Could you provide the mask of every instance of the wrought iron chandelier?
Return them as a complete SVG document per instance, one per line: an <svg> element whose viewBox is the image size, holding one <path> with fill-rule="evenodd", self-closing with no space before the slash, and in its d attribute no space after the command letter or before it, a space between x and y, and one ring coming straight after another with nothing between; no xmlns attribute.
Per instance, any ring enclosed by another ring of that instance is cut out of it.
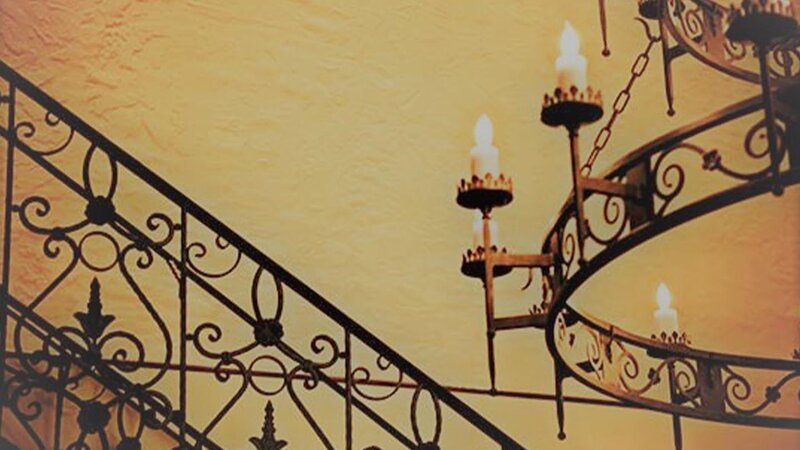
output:
<svg viewBox="0 0 800 450"><path fill-rule="evenodd" d="M678 326L677 312L670 306L670 290L663 284L657 288L656 333L642 337L580 310L568 302L579 287L608 264L643 243L699 217L762 194L781 195L786 187L800 182L800 98L797 14L800 4L783 0L745 0L733 8L708 0L639 0L639 21L645 30L646 46L633 62L628 83L614 100L612 113L597 135L585 162L579 151L579 129L603 118L602 94L586 82L586 59L580 55L577 32L567 22L561 40L561 55L556 62L557 88L544 96L540 120L546 125L567 130L571 159L572 191L536 254L516 254L499 245L492 210L508 205L513 199L512 179L499 170L499 152L492 144L492 123L484 114L475 127L476 146L471 150L471 177L459 182L456 200L460 206L476 211L472 247L462 255L462 274L481 280L484 290L487 356L491 390L496 392L495 337L498 332L527 328L542 329L555 367L555 399L560 439L565 439L563 381L570 377L598 392L628 404L672 415L675 448L682 449L682 417L735 424L777 428L800 428L797 405L800 393L783 391L800 377L800 353L779 359L717 353L695 348ZM591 174L596 160L607 145L614 124L628 104L635 83L648 67L652 50L661 44L668 115L674 115L671 64L675 59L688 54L732 77L760 84L762 95L736 103L673 131L626 154L600 176ZM528 289L535 269L541 272L542 296L526 314L503 317L495 316L495 280L517 269L529 270ZM747 116L756 122L744 135L744 151L752 168L733 168L724 161L722 152L692 143L694 137ZM723 190L706 190L704 197L685 198L686 167L669 158L683 151L697 156L698 177L725 176L735 183ZM599 1L604 56L609 56L604 1ZM599 205L600 214L587 214L586 203ZM756 148L766 135L766 150Z"/></svg>
<svg viewBox="0 0 800 450"><path fill-rule="evenodd" d="M682 447L681 419L689 418L774 428L800 428L794 383L800 379L800 349L791 360L713 353L696 348L680 330L666 285L658 289L657 333L641 337L583 312L569 302L578 288L607 264L641 244L698 217L763 194L777 194L800 181L800 43L797 28L799 0L744 0L734 9L713 0L639 0L638 5L647 42L584 162L578 148L580 127L603 118L601 93L588 85L576 31L567 26L558 67L559 88L545 96L540 118L546 125L566 128L569 137L573 189L537 254L517 254L498 247L491 212L513 201L512 180L501 173L488 117L478 121L472 178L460 182L457 203L479 212L474 245L463 257L461 272L484 282L490 389L442 385L217 218L16 71L0 60L0 136L5 150L0 302L0 448L137 450L162 447L188 449L254 448L258 450L293 448L438 450L444 446L452 423L477 448L522 449L537 443L519 443L460 399L456 394L503 395L556 402L560 438L564 436L564 405L568 400L605 406L633 406L672 415L676 447ZM615 121L624 113L634 87L660 46L663 61L668 114L674 114L671 62L687 54L732 77L761 85L761 93L675 130L626 154L599 176L591 174L594 163L607 146ZM555 366L555 395L501 391L495 387L494 338L497 332L523 328L542 329ZM516 269L541 272L543 295L526 314L496 318L494 280ZM695 136L727 126L742 118L755 123L742 134L748 167L733 166L721 151L694 144ZM693 198L683 189L692 174L671 156L680 153L696 156L700 175L730 179L732 186ZM564 396L562 382L573 378L614 400ZM322 391L337 413L317 413L307 397ZM293 413L305 432L299 440L288 434L284 414ZM604 0L599 0L604 55L608 56ZM241 418L241 403L258 404L259 416ZM230 422L245 422L247 434L221 432ZM224 317L199 315L195 305L204 305ZM600 205L598 218L587 213L588 204ZM37 283L29 283L31 267L41 274Z"/></svg>

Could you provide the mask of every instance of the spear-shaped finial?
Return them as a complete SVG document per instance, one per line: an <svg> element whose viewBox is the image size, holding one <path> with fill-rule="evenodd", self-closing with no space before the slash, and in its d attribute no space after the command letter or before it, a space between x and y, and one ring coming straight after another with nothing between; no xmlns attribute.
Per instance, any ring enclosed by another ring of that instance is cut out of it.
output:
<svg viewBox="0 0 800 450"><path fill-rule="evenodd" d="M102 315L102 306L100 294L100 284L97 278L94 278L90 286L90 297L87 306L87 313L78 312L73 315L78 321L88 337L95 340L102 336L108 325L115 319L115 315Z"/></svg>
<svg viewBox="0 0 800 450"><path fill-rule="evenodd" d="M274 415L274 409L271 401L268 401L265 410L265 418L262 430L262 436L259 438L251 437L249 441L253 444L256 450L280 450L289 444L283 440L277 440L275 436Z"/></svg>

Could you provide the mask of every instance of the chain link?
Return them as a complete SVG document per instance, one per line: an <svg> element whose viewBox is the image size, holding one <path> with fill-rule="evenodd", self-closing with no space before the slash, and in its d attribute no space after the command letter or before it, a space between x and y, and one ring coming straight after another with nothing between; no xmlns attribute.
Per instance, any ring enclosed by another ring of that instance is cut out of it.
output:
<svg viewBox="0 0 800 450"><path fill-rule="evenodd" d="M628 106L631 95L631 90L636 80L643 75L650 62L650 52L657 42L661 42L662 36L655 36L651 33L647 23L639 19L644 25L648 41L647 45L642 53L639 54L630 69L630 77L626 85L618 94L613 104L613 111L607 122L598 133L595 138L592 149L587 160L581 168L581 173L585 176L589 176L596 159L606 146L612 134L612 128L617 119Z"/></svg>

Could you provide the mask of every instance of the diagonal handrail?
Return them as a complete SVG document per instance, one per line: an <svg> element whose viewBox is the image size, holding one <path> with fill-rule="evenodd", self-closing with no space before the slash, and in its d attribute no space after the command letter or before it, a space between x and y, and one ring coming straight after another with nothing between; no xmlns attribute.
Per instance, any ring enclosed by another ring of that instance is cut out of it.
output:
<svg viewBox="0 0 800 450"><path fill-rule="evenodd" d="M183 210L260 266L272 274L316 308L393 365L413 379L456 413L505 449L523 449L521 445L433 379L420 369L346 314L323 296L283 267L194 201L136 159L120 147L13 69L0 59L0 74L18 90L56 116L63 122L92 142L112 159Z"/></svg>

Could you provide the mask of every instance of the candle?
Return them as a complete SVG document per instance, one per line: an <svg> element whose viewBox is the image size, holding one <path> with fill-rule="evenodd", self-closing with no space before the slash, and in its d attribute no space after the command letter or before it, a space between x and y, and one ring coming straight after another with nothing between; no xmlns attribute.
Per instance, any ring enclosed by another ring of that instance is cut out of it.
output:
<svg viewBox="0 0 800 450"><path fill-rule="evenodd" d="M481 212L476 210L475 212L472 231L473 248L483 247L484 242L483 233L483 217ZM493 219L489 219L489 225L490 239L491 245L498 246L499 248L499 239L498 227L496 223Z"/></svg>
<svg viewBox="0 0 800 450"><path fill-rule="evenodd" d="M556 61L557 85L563 90L568 92L573 84L580 90L586 89L587 85L587 63L586 58L579 53L580 45L579 37L576 31L571 25L569 21L567 21L561 36L560 45L561 54Z"/></svg>
<svg viewBox="0 0 800 450"><path fill-rule="evenodd" d="M471 169L472 175L483 179L487 173L491 174L493 178L497 179L500 173L499 164L499 150L492 145L493 137L493 127L489 118L486 114L482 114L476 124L474 132L475 141L476 145L470 150L471 162Z"/></svg>
<svg viewBox="0 0 800 450"><path fill-rule="evenodd" d="M657 289L656 300L659 307L654 313L654 318L656 322L658 333L665 332L668 336L678 332L678 318L677 311L670 307L671 301L671 294L665 283L660 283Z"/></svg>

